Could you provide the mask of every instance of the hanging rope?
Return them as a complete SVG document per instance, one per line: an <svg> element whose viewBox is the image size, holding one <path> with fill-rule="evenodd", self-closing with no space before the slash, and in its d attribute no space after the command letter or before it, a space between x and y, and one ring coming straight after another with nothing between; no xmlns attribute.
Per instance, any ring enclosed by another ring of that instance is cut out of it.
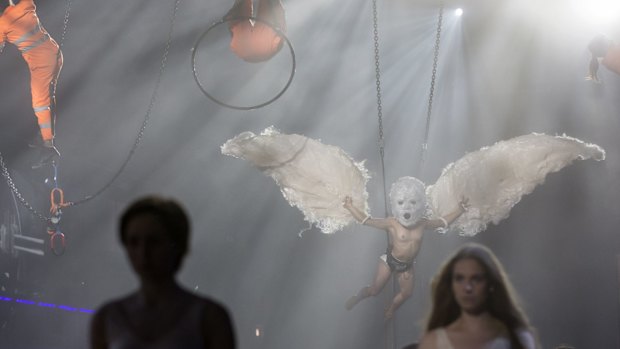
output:
<svg viewBox="0 0 620 349"><path fill-rule="evenodd" d="M80 200L64 202L65 207L74 206L88 201L96 197L109 188L114 181L119 177L131 159L142 140L152 112L153 107L158 97L158 92L166 66L168 54L171 44L175 21L179 5L181 0L174 0L174 6L172 15L170 21L170 27L162 58L158 75L154 89L144 117L144 119L133 145L126 158L119 169L105 185L93 194L86 196ZM0 153L0 166L2 173L9 187L14 194L18 201L34 215L44 221L50 221L51 217L45 216L34 208L21 194L12 179L1 152ZM69 16L70 0L69 0L65 16L65 27L60 41L64 39Z"/></svg>
<svg viewBox="0 0 620 349"><path fill-rule="evenodd" d="M440 4L437 26L435 41L432 72L427 111L424 140L420 152L420 160L418 168L418 172L421 172L426 159L426 155L428 146L428 142L431 119L435 85L438 62L440 45L443 14L443 3Z"/></svg>

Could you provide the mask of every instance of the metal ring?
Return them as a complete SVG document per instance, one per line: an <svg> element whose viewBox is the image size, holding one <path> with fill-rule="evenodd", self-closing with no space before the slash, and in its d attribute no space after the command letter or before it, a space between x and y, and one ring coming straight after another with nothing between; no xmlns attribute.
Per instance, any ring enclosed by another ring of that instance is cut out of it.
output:
<svg viewBox="0 0 620 349"><path fill-rule="evenodd" d="M63 255L66 249L65 236L62 232L58 230L53 230L50 235L50 231L48 231L50 241L50 249L53 253L54 255L59 256ZM56 247L56 240L60 238L60 247Z"/></svg>
<svg viewBox="0 0 620 349"><path fill-rule="evenodd" d="M295 74L296 66L296 59L293 47L287 36L278 28L268 22L255 17L242 17L224 18L208 27L201 35L196 42L192 49L191 61L193 74L195 80L202 93L210 99L219 105L233 109L242 110L250 110L260 108L270 104L281 97L289 87ZM208 93L198 78L195 59L197 50L198 47L209 32L222 24L232 21L238 21L240 20L250 20L260 22L268 26L278 34L285 42L289 49L292 60L292 66L289 78L284 87L272 98L262 103L251 106L239 106L226 103L216 98Z"/></svg>

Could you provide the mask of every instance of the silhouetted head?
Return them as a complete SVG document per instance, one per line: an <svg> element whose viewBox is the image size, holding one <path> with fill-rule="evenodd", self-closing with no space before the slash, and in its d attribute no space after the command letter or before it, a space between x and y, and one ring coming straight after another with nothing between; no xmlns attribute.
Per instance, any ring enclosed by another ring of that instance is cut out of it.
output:
<svg viewBox="0 0 620 349"><path fill-rule="evenodd" d="M612 41L603 34L599 34L592 39L588 45L588 49L591 53L593 57L597 57L600 58L606 55Z"/></svg>
<svg viewBox="0 0 620 349"><path fill-rule="evenodd" d="M180 268L183 258L187 254L190 227L189 218L180 204L174 200L157 196L149 196L137 200L128 207L121 216L119 228L120 239L127 252L134 269L140 276L153 277L174 273Z"/></svg>

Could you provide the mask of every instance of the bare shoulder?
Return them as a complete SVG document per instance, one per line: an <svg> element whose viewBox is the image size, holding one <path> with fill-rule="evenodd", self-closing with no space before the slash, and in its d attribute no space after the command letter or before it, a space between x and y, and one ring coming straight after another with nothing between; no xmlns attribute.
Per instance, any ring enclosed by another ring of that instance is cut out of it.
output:
<svg viewBox="0 0 620 349"><path fill-rule="evenodd" d="M234 327L230 314L226 307L215 300L205 297L198 297L203 307L203 319L202 330L206 348L211 348L232 349L236 348L236 343Z"/></svg>
<svg viewBox="0 0 620 349"><path fill-rule="evenodd" d="M232 327L232 319L230 314L227 308L222 304L215 300L208 297L200 296L195 296L195 301L199 303L202 308L202 320L205 327L210 328L225 328Z"/></svg>
<svg viewBox="0 0 620 349"><path fill-rule="evenodd" d="M517 332L518 337L524 348L525 349L536 349L538 348L537 343L537 341L533 333L529 330L521 330Z"/></svg>
<svg viewBox="0 0 620 349"><path fill-rule="evenodd" d="M106 318L110 315L108 315L113 307L117 307L121 303L120 300L116 300L107 303L99 307L92 317L90 321L89 338L90 336L90 349L104 349L108 348L107 337L106 322Z"/></svg>
<svg viewBox="0 0 620 349"><path fill-rule="evenodd" d="M432 330L432 331L425 333L420 342L418 349L436 349L437 347L437 330Z"/></svg>
<svg viewBox="0 0 620 349"><path fill-rule="evenodd" d="M199 297L200 301L204 308L204 313L205 317L211 317L216 318L228 317L228 310L224 305L213 299L205 297Z"/></svg>

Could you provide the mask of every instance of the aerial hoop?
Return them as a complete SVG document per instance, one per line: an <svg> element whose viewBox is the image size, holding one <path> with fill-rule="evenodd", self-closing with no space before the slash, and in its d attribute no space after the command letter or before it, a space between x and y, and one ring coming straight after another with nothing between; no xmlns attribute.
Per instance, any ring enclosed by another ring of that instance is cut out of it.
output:
<svg viewBox="0 0 620 349"><path fill-rule="evenodd" d="M280 98L289 87L294 77L296 68L296 59L295 52L291 43L287 36L278 28L272 24L259 18L241 16L243 17L238 17L224 18L208 27L199 37L192 49L191 61L193 74L195 80L199 88L206 97L218 104L225 107L238 110L251 110L260 108L270 104ZM272 98L264 102L255 105L245 106L227 103L217 98L208 92L200 81L196 67L196 53L200 45L206 36L213 30L221 25L226 24L232 21L243 21L245 20L249 20L262 23L266 25L276 32L284 41L289 50L291 57L292 65L289 77L286 83L280 91Z"/></svg>

